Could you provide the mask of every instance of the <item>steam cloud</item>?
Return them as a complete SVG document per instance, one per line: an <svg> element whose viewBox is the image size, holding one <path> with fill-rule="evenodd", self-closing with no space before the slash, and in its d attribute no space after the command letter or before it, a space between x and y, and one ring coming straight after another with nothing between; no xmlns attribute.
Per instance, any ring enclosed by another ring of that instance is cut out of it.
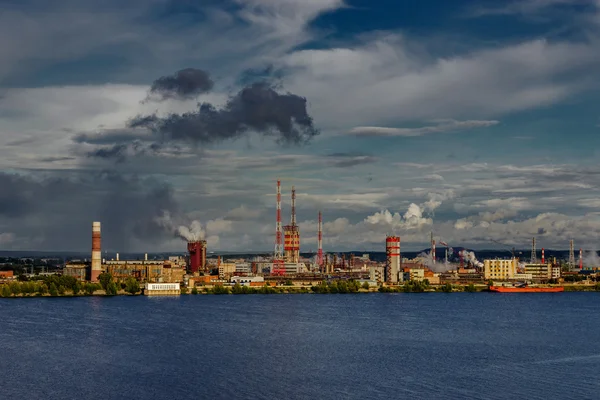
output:
<svg viewBox="0 0 600 400"><path fill-rule="evenodd" d="M206 236L206 233L199 221L195 220L191 222L190 226L180 225L176 224L171 217L170 213L168 211L164 211L161 217L156 218L157 223L175 236L180 238L186 241L193 241L204 240Z"/></svg>

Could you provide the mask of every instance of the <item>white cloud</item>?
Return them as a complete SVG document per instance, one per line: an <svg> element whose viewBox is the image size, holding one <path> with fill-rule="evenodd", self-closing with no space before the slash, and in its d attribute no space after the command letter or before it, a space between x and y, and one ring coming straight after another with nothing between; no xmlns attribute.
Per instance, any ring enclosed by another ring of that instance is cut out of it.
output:
<svg viewBox="0 0 600 400"><path fill-rule="evenodd" d="M416 128L399 128L377 127L371 127L365 126L352 128L349 132L349 134L357 136L414 136L422 136L427 134L438 133L453 132L493 126L499 123L499 121L492 120L488 121L472 120L460 121L449 120L451 121L443 121L436 125Z"/></svg>
<svg viewBox="0 0 600 400"><path fill-rule="evenodd" d="M279 65L287 69L286 87L309 98L317 120L323 127L340 130L356 127L375 127L362 130L383 135L413 135L431 131L436 127L422 130L380 127L409 121L428 120L442 117L460 120L466 117L483 121L506 114L554 104L574 94L590 89L600 63L600 52L594 39L587 43L563 42L549 42L545 40L534 40L521 43L476 50L454 56L433 58L422 51L415 51L412 42L400 36L387 34L352 47L298 51L280 59ZM339 121L345 121L341 127Z"/></svg>

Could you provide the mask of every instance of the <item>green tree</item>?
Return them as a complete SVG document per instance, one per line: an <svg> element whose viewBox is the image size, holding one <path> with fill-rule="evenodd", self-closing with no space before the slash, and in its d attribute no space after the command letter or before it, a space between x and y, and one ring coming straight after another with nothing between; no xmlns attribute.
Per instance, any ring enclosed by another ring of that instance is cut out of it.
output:
<svg viewBox="0 0 600 400"><path fill-rule="evenodd" d="M181 292L181 294L188 294L188 289L189 288L185 287L182 286L180 290Z"/></svg>
<svg viewBox="0 0 600 400"><path fill-rule="evenodd" d="M81 290L81 284L77 281L76 281L73 286L72 289L73 295L76 296L78 295Z"/></svg>
<svg viewBox="0 0 600 400"><path fill-rule="evenodd" d="M55 297L59 295L57 287L55 283L53 282L52 282L49 287L49 292L51 296Z"/></svg>
<svg viewBox="0 0 600 400"><path fill-rule="evenodd" d="M447 283L441 287L441 291L447 293L451 293L453 291L453 287L451 283Z"/></svg>
<svg viewBox="0 0 600 400"><path fill-rule="evenodd" d="M471 284L465 286L464 289L465 292L476 292L476 288L475 288L474 284L471 283Z"/></svg>
<svg viewBox="0 0 600 400"><path fill-rule="evenodd" d="M198 289L194 286L192 289L191 294L194 295L198 295Z"/></svg>
<svg viewBox="0 0 600 400"><path fill-rule="evenodd" d="M2 297L11 297L12 293L12 292L9 286L5 284L5 285L2 286L2 290L1 293Z"/></svg>
<svg viewBox="0 0 600 400"><path fill-rule="evenodd" d="M232 293L235 294L243 294L243 290L242 285L238 282L236 282L232 288Z"/></svg>
<svg viewBox="0 0 600 400"><path fill-rule="evenodd" d="M113 282L113 278L111 274L110 273L102 272L98 277L98 279L103 290L107 291L109 283ZM115 294L116 292L116 284L115 286Z"/></svg>
<svg viewBox="0 0 600 400"><path fill-rule="evenodd" d="M48 286L44 283L42 284L40 284L38 288L38 293L39 295L43 295L48 293Z"/></svg>
<svg viewBox="0 0 600 400"><path fill-rule="evenodd" d="M138 281L134 278L129 276L125 282L125 291L133 295L137 294L140 290L140 286Z"/></svg>
<svg viewBox="0 0 600 400"><path fill-rule="evenodd" d="M60 296L61 294L61 296L65 294L66 290L67 289L63 286L62 285L58 286L58 292Z"/></svg>
<svg viewBox="0 0 600 400"><path fill-rule="evenodd" d="M364 282L362 285L362 288L366 290L369 290L370 286L368 282Z"/></svg>
<svg viewBox="0 0 600 400"><path fill-rule="evenodd" d="M111 280L107 285L105 290L106 294L107 295L112 296L117 295L118 290L116 284Z"/></svg>

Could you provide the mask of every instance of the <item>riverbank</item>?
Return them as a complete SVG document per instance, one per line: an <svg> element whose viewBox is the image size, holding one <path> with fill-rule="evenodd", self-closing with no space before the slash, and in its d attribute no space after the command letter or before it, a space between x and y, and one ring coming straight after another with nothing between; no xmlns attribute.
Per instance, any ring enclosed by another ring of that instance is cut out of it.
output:
<svg viewBox="0 0 600 400"><path fill-rule="evenodd" d="M487 285L453 285L449 284L441 285L430 285L414 282L399 286L364 287L359 285L350 285L346 282L324 283L310 287L304 286L275 286L251 287L238 285L228 286L197 287L192 289L182 288L181 295L223 295L256 294L357 294L380 293L476 293L489 292ZM138 296L144 294L140 291L133 293L120 289L114 294L108 294L102 289L89 290L85 292L64 291L60 293L54 293L23 290L23 287L12 284L11 291L0 290L0 298L7 298L65 297L85 297L96 296L103 297L126 296ZM563 286L566 292L600 292L600 284L590 285L582 285L547 285L551 286Z"/></svg>

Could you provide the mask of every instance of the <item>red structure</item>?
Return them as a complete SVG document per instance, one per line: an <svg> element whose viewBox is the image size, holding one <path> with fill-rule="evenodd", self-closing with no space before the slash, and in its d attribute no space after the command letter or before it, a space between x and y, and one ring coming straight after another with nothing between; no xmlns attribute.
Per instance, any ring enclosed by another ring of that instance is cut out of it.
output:
<svg viewBox="0 0 600 400"><path fill-rule="evenodd" d="M272 275L283 275L285 272L285 267L283 258L282 243L282 236L281 213L281 197L280 180L277 180L276 209L276 240L273 261Z"/></svg>
<svg viewBox="0 0 600 400"><path fill-rule="evenodd" d="M292 185L291 198L291 224L283 227L284 235L284 258L286 262L295 263L299 263L300 249L300 236L298 227L296 223L295 201L296 197L295 193L295 189Z"/></svg>
<svg viewBox="0 0 600 400"><path fill-rule="evenodd" d="M583 255L582 250L580 247L579 258L579 268L582 269L583 269Z"/></svg>
<svg viewBox="0 0 600 400"><path fill-rule="evenodd" d="M191 273L205 272L206 268L206 241L202 240L200 241L196 241L188 242L187 246L190 258L190 269L189 267Z"/></svg>
<svg viewBox="0 0 600 400"><path fill-rule="evenodd" d="M322 215L321 211L319 211L318 218L318 244L317 261L317 265L318 265L321 270L323 266L323 259L322 238Z"/></svg>
<svg viewBox="0 0 600 400"><path fill-rule="evenodd" d="M544 264L545 264L545 251L543 247L541 250L541 263Z"/></svg>

